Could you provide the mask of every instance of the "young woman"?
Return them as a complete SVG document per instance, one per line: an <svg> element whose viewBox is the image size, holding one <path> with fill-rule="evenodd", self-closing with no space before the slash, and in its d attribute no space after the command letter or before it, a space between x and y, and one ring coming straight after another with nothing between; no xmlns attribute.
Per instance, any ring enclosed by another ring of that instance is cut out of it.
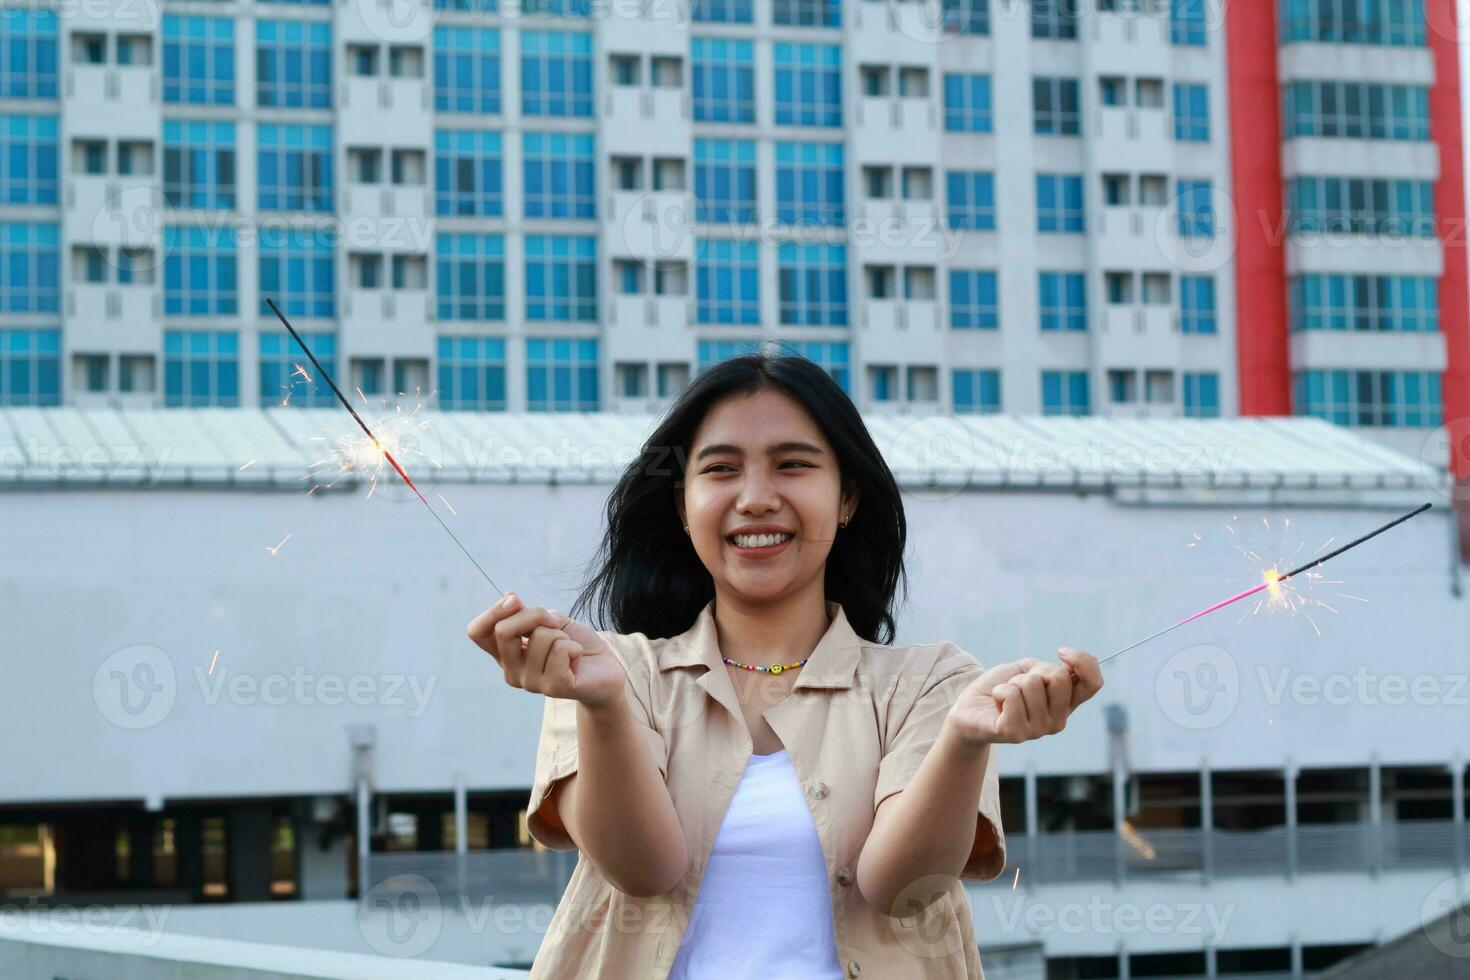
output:
<svg viewBox="0 0 1470 980"><path fill-rule="evenodd" d="M820 367L799 356L748 355L702 372L672 406L611 494L599 564L572 609L611 624L604 630L509 595L468 625L468 635L501 664L507 683L547 698L527 818L531 835L548 847L581 853L532 967L532 980L573 978L822 980L983 977L963 880L989 880L1006 864L993 744L1021 742L1061 731L1071 712L1103 685L1095 657L1062 647L1058 664L1027 658L987 669L952 642L895 645L894 593L902 583L906 526L899 489L850 399Z"/></svg>

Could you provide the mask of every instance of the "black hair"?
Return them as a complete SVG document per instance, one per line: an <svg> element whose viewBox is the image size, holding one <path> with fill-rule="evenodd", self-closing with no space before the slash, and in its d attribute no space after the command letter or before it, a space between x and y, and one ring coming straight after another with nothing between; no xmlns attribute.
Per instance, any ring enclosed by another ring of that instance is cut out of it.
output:
<svg viewBox="0 0 1470 980"><path fill-rule="evenodd" d="M695 432L713 407L724 399L773 389L794 398L811 415L836 454L842 488L858 493L858 504L847 525L838 530L826 562L824 581L825 599L840 603L854 632L872 642L891 643L895 634L894 597L901 585L906 599L907 579L903 562L907 528L899 487L851 399L823 368L803 356L762 351L725 360L701 372L674 401L620 478L606 502L606 531L591 573L569 612L572 618L589 611L605 627L624 634L641 632L653 639L684 633L715 594L713 579L684 532L675 504Z"/></svg>

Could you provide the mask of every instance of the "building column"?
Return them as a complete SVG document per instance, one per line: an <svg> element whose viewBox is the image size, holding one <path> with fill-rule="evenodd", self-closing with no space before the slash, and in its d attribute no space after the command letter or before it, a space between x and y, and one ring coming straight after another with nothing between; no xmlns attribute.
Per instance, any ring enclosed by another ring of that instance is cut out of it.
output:
<svg viewBox="0 0 1470 980"><path fill-rule="evenodd" d="M1381 767L1376 751L1370 755L1369 768L1369 810L1370 838L1368 850L1369 871L1375 876L1379 874L1382 868L1384 848L1382 802L1382 778Z"/></svg>
<svg viewBox="0 0 1470 980"><path fill-rule="evenodd" d="M459 895L464 895L466 888L467 871L468 829L467 792L466 782L463 772L455 772L454 793L456 876L457 888Z"/></svg>
<svg viewBox="0 0 1470 980"><path fill-rule="evenodd" d="M1455 850L1455 868L1457 873L1463 873L1465 869L1466 847L1465 794L1465 761L1457 755L1452 760L1450 766L1452 801L1452 819L1454 826Z"/></svg>
<svg viewBox="0 0 1470 980"><path fill-rule="evenodd" d="M1206 885L1212 880L1214 867L1213 804L1211 766L1207 756L1202 762L1200 777L1202 850L1203 866L1203 880ZM1207 950L1207 956L1211 956L1212 962L1212 956Z"/></svg>
<svg viewBox="0 0 1470 980"><path fill-rule="evenodd" d="M247 805L232 808L227 815L227 853L229 892L231 900L237 902L257 902L271 900L273 828L275 823L269 807Z"/></svg>
<svg viewBox="0 0 1470 980"><path fill-rule="evenodd" d="M1027 832L1026 849L1026 860L1034 874L1039 865L1040 842L1039 837L1039 813L1037 795L1037 783L1034 765L1028 761L1023 778L1024 808Z"/></svg>
<svg viewBox="0 0 1470 980"><path fill-rule="evenodd" d="M1284 772L1285 809L1287 840L1287 852L1286 875L1288 881L1294 881L1298 873L1298 833L1297 788L1298 768L1292 760L1288 758Z"/></svg>

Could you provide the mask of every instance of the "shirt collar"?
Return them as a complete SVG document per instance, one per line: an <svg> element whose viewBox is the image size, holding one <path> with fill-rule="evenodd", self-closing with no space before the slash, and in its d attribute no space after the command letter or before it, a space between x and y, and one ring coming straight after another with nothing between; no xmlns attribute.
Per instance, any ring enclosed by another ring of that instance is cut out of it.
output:
<svg viewBox="0 0 1470 980"><path fill-rule="evenodd" d="M860 646L865 642L852 628L840 603L826 599L826 611L831 620L826 632L813 650L794 684L794 688L811 687L848 688L852 686ZM659 671L680 667L704 665L712 670L724 666L719 653L717 628L714 617L714 600L710 599L701 610L692 626L683 633L671 638L658 658Z"/></svg>

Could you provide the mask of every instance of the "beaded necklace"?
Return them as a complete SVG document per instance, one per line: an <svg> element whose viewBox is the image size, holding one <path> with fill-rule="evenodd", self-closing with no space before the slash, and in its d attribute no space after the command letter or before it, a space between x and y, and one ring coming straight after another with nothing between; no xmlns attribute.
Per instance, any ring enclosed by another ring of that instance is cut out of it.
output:
<svg viewBox="0 0 1470 980"><path fill-rule="evenodd" d="M726 656L722 655L722 660L728 665L749 670L779 674L786 670L797 668L805 665L809 658L805 658L790 664L776 664L765 666L747 664Z"/></svg>

